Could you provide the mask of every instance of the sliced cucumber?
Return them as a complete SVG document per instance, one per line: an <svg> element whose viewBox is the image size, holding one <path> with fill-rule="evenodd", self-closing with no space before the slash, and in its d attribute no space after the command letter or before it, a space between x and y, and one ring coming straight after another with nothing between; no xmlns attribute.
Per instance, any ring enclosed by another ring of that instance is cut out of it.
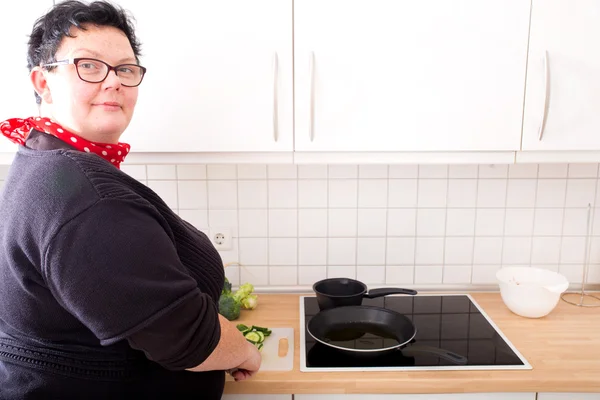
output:
<svg viewBox="0 0 600 400"><path fill-rule="evenodd" d="M256 331L256 332L259 336L260 338L258 342L259 343L263 343L265 339L265 335L264 333L260 331Z"/></svg>
<svg viewBox="0 0 600 400"><path fill-rule="evenodd" d="M261 335L260 332L251 331L244 334L244 335L246 339L254 344L256 344L261 343L264 339L264 335Z"/></svg>

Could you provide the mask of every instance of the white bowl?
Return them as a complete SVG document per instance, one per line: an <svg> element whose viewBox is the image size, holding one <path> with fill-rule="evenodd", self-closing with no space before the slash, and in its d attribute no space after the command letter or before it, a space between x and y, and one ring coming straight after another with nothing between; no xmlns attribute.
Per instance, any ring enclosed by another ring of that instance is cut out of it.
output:
<svg viewBox="0 0 600 400"><path fill-rule="evenodd" d="M506 306L514 313L521 316L531 318L539 318L548 315L556 306L560 298L561 294L567 290L569 283L565 276L555 272L544 269L529 267L504 267L495 274L499 284L501 296Z"/></svg>

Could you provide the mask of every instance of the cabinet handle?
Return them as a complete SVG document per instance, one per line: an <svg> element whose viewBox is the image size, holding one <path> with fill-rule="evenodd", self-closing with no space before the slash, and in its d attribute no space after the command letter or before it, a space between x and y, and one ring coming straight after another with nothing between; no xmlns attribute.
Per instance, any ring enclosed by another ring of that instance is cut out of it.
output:
<svg viewBox="0 0 600 400"><path fill-rule="evenodd" d="M309 59L309 72L310 76L309 78L310 90L309 97L310 101L309 108L309 136L311 143L314 139L314 62L315 64L314 56L314 52L310 52Z"/></svg>
<svg viewBox="0 0 600 400"><path fill-rule="evenodd" d="M277 142L278 140L278 55L276 51L273 56L273 74L274 78L273 93L273 133L274 141Z"/></svg>
<svg viewBox="0 0 600 400"><path fill-rule="evenodd" d="M549 100L549 70L548 53L546 50L544 53L544 105L541 124L539 129L538 136L540 141L542 140L546 122L547 116L547 112Z"/></svg>

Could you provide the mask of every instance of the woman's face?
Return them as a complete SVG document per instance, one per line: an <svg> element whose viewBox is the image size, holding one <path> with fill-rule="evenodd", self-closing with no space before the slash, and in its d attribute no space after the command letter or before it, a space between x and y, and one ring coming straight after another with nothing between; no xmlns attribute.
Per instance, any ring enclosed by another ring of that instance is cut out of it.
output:
<svg viewBox="0 0 600 400"><path fill-rule="evenodd" d="M99 83L88 83L79 78L74 64L56 66L52 71L44 72L47 82L49 96L41 96L48 105L50 117L67 129L89 140L115 144L130 122L138 96L138 88L122 86L115 72L111 70L105 80ZM56 61L71 58L93 58L101 60L113 66L126 63L136 63L134 52L125 34L117 28L104 26L86 25L84 30L73 27L71 31L75 37L64 37L56 54Z"/></svg>

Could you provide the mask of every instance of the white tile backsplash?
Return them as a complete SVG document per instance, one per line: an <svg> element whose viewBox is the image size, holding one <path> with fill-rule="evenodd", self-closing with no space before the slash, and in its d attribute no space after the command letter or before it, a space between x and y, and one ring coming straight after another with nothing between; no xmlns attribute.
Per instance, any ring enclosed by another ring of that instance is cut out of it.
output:
<svg viewBox="0 0 600 400"><path fill-rule="evenodd" d="M473 236L475 231L475 225L476 209L470 208L472 209L447 209L446 214L446 236Z"/></svg>
<svg viewBox="0 0 600 400"><path fill-rule="evenodd" d="M178 179L177 174L177 170L176 165L147 165L147 176L149 180L174 180Z"/></svg>
<svg viewBox="0 0 600 400"><path fill-rule="evenodd" d="M516 265L534 266L562 272L576 283L580 282L584 259L588 204L599 207L598 164L444 165L166 165L123 165L123 171L154 189L180 216L201 230L208 231L210 226L230 227L234 236L234 249L221 252L224 260L240 262L239 266L229 266L226 272L234 284L248 281L259 286L309 286L321 278L341 276L357 278L371 285L494 285L496 271L503 266ZM600 283L600 211L593 218L591 250L590 282Z"/></svg>
<svg viewBox="0 0 600 400"><path fill-rule="evenodd" d="M358 209L357 234L360 237L385 237L387 228L387 209Z"/></svg>
<svg viewBox="0 0 600 400"><path fill-rule="evenodd" d="M477 179L451 179L448 183L447 207L452 208L471 208L476 207L477 201Z"/></svg>
<svg viewBox="0 0 600 400"><path fill-rule="evenodd" d="M239 236L244 238L261 237L268 237L269 214L267 209L239 209Z"/></svg>
<svg viewBox="0 0 600 400"><path fill-rule="evenodd" d="M328 215L328 233L329 237L357 237L357 209L330 209Z"/></svg>
<svg viewBox="0 0 600 400"><path fill-rule="evenodd" d="M306 180L298 180L298 208L322 208L327 207L328 201L328 181L323 179L320 180L312 179Z"/></svg>
<svg viewBox="0 0 600 400"><path fill-rule="evenodd" d="M509 166L508 173L508 179L531 178L537 178L538 174L538 164L514 164Z"/></svg>
<svg viewBox="0 0 600 400"><path fill-rule="evenodd" d="M330 165L328 168L328 179L353 179L358 177L358 165Z"/></svg>
<svg viewBox="0 0 600 400"><path fill-rule="evenodd" d="M446 209L417 209L417 236L444 236L446 228Z"/></svg>
<svg viewBox="0 0 600 400"><path fill-rule="evenodd" d="M298 238L269 238L269 265L291 265L298 266L298 253L297 249L298 245Z"/></svg>
<svg viewBox="0 0 600 400"><path fill-rule="evenodd" d="M268 180L268 204L269 208L296 208L298 204L298 184L297 180Z"/></svg>
<svg viewBox="0 0 600 400"><path fill-rule="evenodd" d="M237 198L238 196L237 181L217 180L212 181L208 180L208 205L210 209L238 209L238 203Z"/></svg>
<svg viewBox="0 0 600 400"><path fill-rule="evenodd" d="M478 178L478 165L449 165L449 178Z"/></svg>
<svg viewBox="0 0 600 400"><path fill-rule="evenodd" d="M240 209L267 208L268 206L268 185L266 180L253 180L241 181L238 181L238 203Z"/></svg>
<svg viewBox="0 0 600 400"><path fill-rule="evenodd" d="M393 266L386 266L386 284L391 285L412 285L414 282L414 275L415 269L412 265L410 266Z"/></svg>
<svg viewBox="0 0 600 400"><path fill-rule="evenodd" d="M326 237L328 234L328 209L298 209L299 220L298 222L299 226L298 233L299 237Z"/></svg>
<svg viewBox="0 0 600 400"><path fill-rule="evenodd" d="M387 220L387 236L416 236L416 231L417 209L388 209Z"/></svg>
<svg viewBox="0 0 600 400"><path fill-rule="evenodd" d="M508 181L507 192L506 206L510 208L517 207L535 207L536 198L537 180L533 179L512 179Z"/></svg>
<svg viewBox="0 0 600 400"><path fill-rule="evenodd" d="M385 265L386 253L386 238L361 238L360 236L357 240L357 264L366 265L368 264L373 265Z"/></svg>
<svg viewBox="0 0 600 400"><path fill-rule="evenodd" d="M327 251L328 253L328 265L339 266L349 265L354 266L356 265L356 238L329 238Z"/></svg>
<svg viewBox="0 0 600 400"><path fill-rule="evenodd" d="M189 210L202 209L208 209L207 182L198 180L179 180L177 183L178 193L177 191L179 208L181 210L187 209Z"/></svg>
<svg viewBox="0 0 600 400"><path fill-rule="evenodd" d="M328 203L330 208L356 208L358 203L358 181L354 179L353 180L343 179L333 179L329 180L328 189Z"/></svg>
<svg viewBox="0 0 600 400"><path fill-rule="evenodd" d="M388 207L393 208L399 208L408 207L413 208L417 207L417 199L418 179L390 179L388 183Z"/></svg>
<svg viewBox="0 0 600 400"><path fill-rule="evenodd" d="M298 263L300 265L312 266L313 265L326 265L327 261L327 238L299 238L298 241L299 256Z"/></svg>
<svg viewBox="0 0 600 400"><path fill-rule="evenodd" d="M326 165L299 165L298 168L298 179L327 179L328 175L328 170Z"/></svg>
<svg viewBox="0 0 600 400"><path fill-rule="evenodd" d="M357 268L357 279L368 285L381 285L385 284L385 277L386 271L385 266L381 265L373 266L366 266L358 265Z"/></svg>
<svg viewBox="0 0 600 400"><path fill-rule="evenodd" d="M278 237L297 238L298 226L298 211L295 209L270 209L268 215L268 229L269 237Z"/></svg>
<svg viewBox="0 0 600 400"><path fill-rule="evenodd" d="M419 174L418 172L419 170L418 165L389 165L389 178L392 179L413 178L417 179Z"/></svg>
<svg viewBox="0 0 600 400"><path fill-rule="evenodd" d="M417 237L416 240L415 261L415 265L426 265L437 264L442 265L444 258L444 238L431 238Z"/></svg>
<svg viewBox="0 0 600 400"><path fill-rule="evenodd" d="M206 180L207 178L206 165L176 165L177 179L180 180ZM130 167L139 167L141 166L133 165Z"/></svg>
<svg viewBox="0 0 600 400"><path fill-rule="evenodd" d="M448 179L420 179L418 186L418 203L419 207L441 207L445 208L447 204L447 193Z"/></svg>
<svg viewBox="0 0 600 400"><path fill-rule="evenodd" d="M360 179L358 186L358 208L387 208L388 190L388 181L383 179Z"/></svg>
<svg viewBox="0 0 600 400"><path fill-rule="evenodd" d="M507 180L505 179L479 179L478 183L477 198L477 207L485 208L504 207L506 202Z"/></svg>
<svg viewBox="0 0 600 400"><path fill-rule="evenodd" d="M207 179L212 180L233 180L237 178L237 169L236 165L207 165Z"/></svg>
<svg viewBox="0 0 600 400"><path fill-rule="evenodd" d="M479 165L479 173L478 178L508 178L508 165Z"/></svg>
<svg viewBox="0 0 600 400"><path fill-rule="evenodd" d="M416 239L413 237L388 237L386 247L386 265L413 265L415 260L415 247Z"/></svg>
<svg viewBox="0 0 600 400"><path fill-rule="evenodd" d="M567 180L565 179L539 179L537 187L536 207L563 207L565 203L566 188Z"/></svg>
<svg viewBox="0 0 600 400"><path fill-rule="evenodd" d="M237 166L237 176L239 180L250 179L267 179L267 169L266 165L242 164Z"/></svg>
<svg viewBox="0 0 600 400"><path fill-rule="evenodd" d="M538 177L541 178L566 178L568 174L568 164L539 164Z"/></svg>

